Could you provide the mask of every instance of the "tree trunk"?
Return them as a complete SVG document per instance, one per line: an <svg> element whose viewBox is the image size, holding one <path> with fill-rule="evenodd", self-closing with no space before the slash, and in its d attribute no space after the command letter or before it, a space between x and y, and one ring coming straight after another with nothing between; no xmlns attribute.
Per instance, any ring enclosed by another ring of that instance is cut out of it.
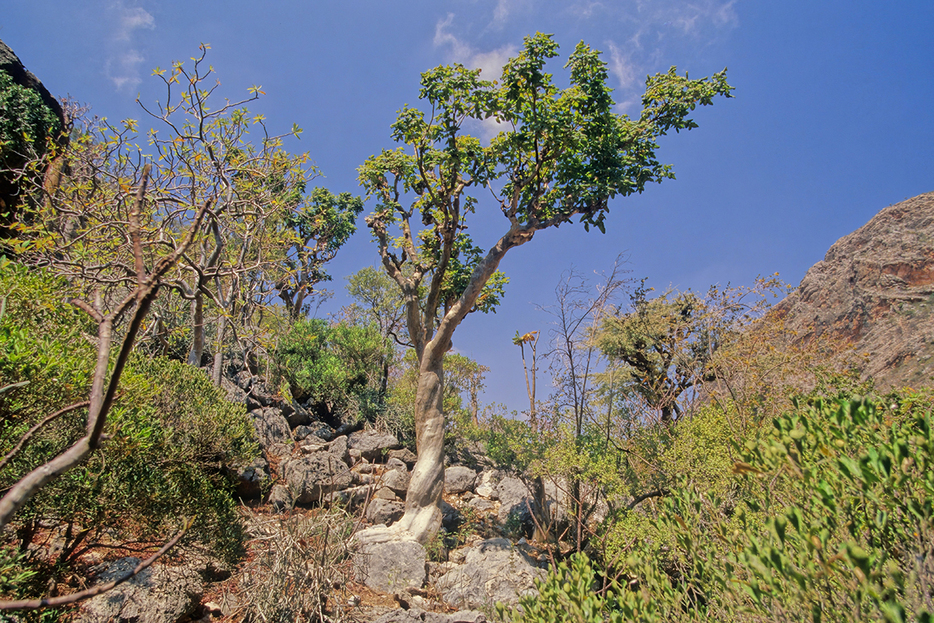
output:
<svg viewBox="0 0 934 623"><path fill-rule="evenodd" d="M203 294L199 291L194 294L192 302L192 323L193 333L192 344L188 358L188 364L196 367L200 367L203 354L204 344Z"/></svg>
<svg viewBox="0 0 934 623"><path fill-rule="evenodd" d="M219 387L221 384L223 360L224 342L224 337L226 325L226 320L222 313L218 318L217 323L217 343L214 358L214 364L212 374L212 379L214 384Z"/></svg>
<svg viewBox="0 0 934 623"><path fill-rule="evenodd" d="M443 388L443 361L444 349L430 343L425 349L420 368L415 407L415 418L417 445L417 461L413 469L406 497L406 507L404 515L397 525L399 529L408 531L418 542L425 544L437 534L441 524L440 504L444 485L443 475L444 441L444 416L442 408Z"/></svg>

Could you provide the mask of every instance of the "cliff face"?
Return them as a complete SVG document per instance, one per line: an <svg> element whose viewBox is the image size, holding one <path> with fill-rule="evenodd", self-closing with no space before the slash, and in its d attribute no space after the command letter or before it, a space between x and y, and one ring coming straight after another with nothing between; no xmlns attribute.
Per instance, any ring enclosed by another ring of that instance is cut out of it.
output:
<svg viewBox="0 0 934 623"><path fill-rule="evenodd" d="M934 191L885 208L864 226L839 240L831 247L824 259L809 270L798 288L777 306L776 311L784 315L787 327L797 332L799 339L823 336L836 338L855 347L857 355L862 356L861 374L876 379L876 388L883 389L908 385L918 387L934 383Z"/></svg>

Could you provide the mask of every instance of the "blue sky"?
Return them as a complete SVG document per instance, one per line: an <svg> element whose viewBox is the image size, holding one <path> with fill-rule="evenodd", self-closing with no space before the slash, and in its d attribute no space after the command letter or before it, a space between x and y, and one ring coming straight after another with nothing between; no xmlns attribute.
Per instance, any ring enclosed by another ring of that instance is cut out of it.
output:
<svg viewBox="0 0 934 623"><path fill-rule="evenodd" d="M455 335L455 348L490 367L485 399L523 408L524 386L518 349L510 343L515 331L548 330L548 318L535 307L550 304L561 273L572 266L583 273L606 270L621 251L628 255L630 274L661 290L670 285L704 291L712 284L750 285L757 276L775 272L795 285L835 240L861 226L885 206L934 188L934 2L692 0L549 1L539 0L366 1L186 2L175 0L4 0L0 14L0 36L53 93L91 104L93 113L113 120L141 116L134 99L152 102L161 95L149 71L195 55L200 42L212 45L208 59L223 84L221 94L235 100L256 84L269 94L250 108L266 115L271 130L287 131L295 122L306 131L289 149L310 152L330 190L356 192L355 169L370 155L391 146L389 127L403 103L416 104L419 73L442 63L457 62L488 68L487 77L535 31L554 33L565 57L581 39L604 52L621 112L636 113L645 75L677 66L697 78L728 67L736 97L696 113L699 129L664 139L658 156L673 165L678 178L613 204L605 235L570 226L543 233L508 255L501 266L512 279L498 314L470 316ZM325 311L344 305L343 277L376 261L375 245L362 227L331 267L337 295ZM476 243L488 247L505 226L495 209L487 212Z"/></svg>

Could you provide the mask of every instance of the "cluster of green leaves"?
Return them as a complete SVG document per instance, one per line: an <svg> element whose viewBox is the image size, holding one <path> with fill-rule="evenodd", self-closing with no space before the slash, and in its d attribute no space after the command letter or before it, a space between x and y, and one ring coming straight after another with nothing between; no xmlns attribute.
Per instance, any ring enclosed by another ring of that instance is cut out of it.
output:
<svg viewBox="0 0 934 623"><path fill-rule="evenodd" d="M19 169L30 158L45 153L49 140L62 131L61 124L56 114L45 105L40 95L34 90L18 85L7 72L0 70L0 170Z"/></svg>
<svg viewBox="0 0 934 623"><path fill-rule="evenodd" d="M24 546L37 535L36 528L56 526L64 543L55 560L41 554L42 548L30 550L35 555L22 562L24 571L37 571L28 584L9 589L14 595L39 591L51 573L62 573L85 550L123 540L162 540L177 529L180 517L195 519L188 537L205 543L221 556L238 557L243 542L228 467L251 461L257 453L253 430L242 405L231 404L201 371L177 362L133 356L124 373L120 393L106 425L107 442L85 462L44 486L19 512L3 546ZM0 258L0 291L6 292L0 324L0 370L4 386L0 399L0 455L8 457L0 468L0 489L9 487L34 468L52 458L85 434L86 405L80 404L88 395L95 350L90 344L86 316L62 300L71 290L67 283L48 274ZM57 418L35 429L49 414L64 410ZM23 445L19 444L30 429L34 429Z"/></svg>
<svg viewBox="0 0 934 623"><path fill-rule="evenodd" d="M934 575L934 434L929 398L909 395L876 401L860 399L812 400L777 418L757 436L733 447L737 459L729 475L723 471L694 478L690 473L652 509L630 510L629 515L643 515L643 522L618 522L615 574L627 581L602 607L602 615L640 621L702 620L726 621L809 620L932 621ZM551 580L549 598L583 603L571 583ZM551 620L534 615L521 621Z"/></svg>
<svg viewBox="0 0 934 623"><path fill-rule="evenodd" d="M616 597L620 591L618 584L611 583L606 590L602 590L599 575L586 554L576 554L568 561L561 562L553 572L543 581L536 581L537 595L523 596L520 601L521 610L509 610L501 604L497 604L497 612L501 619L509 623L605 623L621 623L628 620L616 606Z"/></svg>
<svg viewBox="0 0 934 623"><path fill-rule="evenodd" d="M294 399L311 405L319 414L329 417L346 415L372 417L374 409L379 409L379 380L384 358L388 356L391 347L375 327L368 325L355 325L342 322L331 325L319 318L297 321L281 339L274 353L274 360L280 378L285 380Z"/></svg>

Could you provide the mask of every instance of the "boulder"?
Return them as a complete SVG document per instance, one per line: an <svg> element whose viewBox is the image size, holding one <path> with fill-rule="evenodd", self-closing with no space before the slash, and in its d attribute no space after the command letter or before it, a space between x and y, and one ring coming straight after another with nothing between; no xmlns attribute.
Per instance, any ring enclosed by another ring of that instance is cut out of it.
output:
<svg viewBox="0 0 934 623"><path fill-rule="evenodd" d="M377 526L357 533L352 540L354 570L357 580L378 591L391 592L411 587L420 588L427 578L426 555L425 548L415 540L404 539L396 532L384 526Z"/></svg>
<svg viewBox="0 0 934 623"><path fill-rule="evenodd" d="M386 500L396 501L400 500L400 499L393 490L388 487L383 486L378 489L373 495L374 498Z"/></svg>
<svg viewBox="0 0 934 623"><path fill-rule="evenodd" d="M349 436L349 447L358 450L363 458L369 461L382 461L390 450L401 448L401 445L393 435L372 430L352 432Z"/></svg>
<svg viewBox="0 0 934 623"><path fill-rule="evenodd" d="M340 458L343 462L348 463L350 458L348 451L348 438L345 436L339 436L329 443L327 445L327 451L331 454Z"/></svg>
<svg viewBox="0 0 934 623"><path fill-rule="evenodd" d="M247 409L252 410L263 407L270 407L276 404L277 400L273 389L259 379L256 379L252 385L250 390L246 396L246 401Z"/></svg>
<svg viewBox="0 0 934 623"><path fill-rule="evenodd" d="M483 541L467 549L464 564L447 573L436 581L435 588L441 592L443 600L455 607L478 608L491 608L498 602L515 606L521 596L535 593L534 581L544 579L545 571L537 567L533 559L505 539L497 538Z"/></svg>
<svg viewBox="0 0 934 623"><path fill-rule="evenodd" d="M535 527L530 508L534 510L537 506L527 486L521 480L511 477L505 477L496 487L496 495L501 504L497 516L498 521L503 525L527 536L533 532Z"/></svg>
<svg viewBox="0 0 934 623"><path fill-rule="evenodd" d="M485 498L477 496L470 500L467 504L468 507L480 512L485 512L492 511L496 506L495 502Z"/></svg>
<svg viewBox="0 0 934 623"><path fill-rule="evenodd" d="M232 470L236 479L236 496L241 499L246 500L259 499L262 495L263 485L269 477L269 465L267 460L263 456L255 458L249 465L236 467Z"/></svg>
<svg viewBox="0 0 934 623"><path fill-rule="evenodd" d="M468 491L472 491L477 479L476 472L468 467L460 466L454 466L444 470L444 484L445 492L452 494L459 494Z"/></svg>
<svg viewBox="0 0 934 623"><path fill-rule="evenodd" d="M324 499L325 503L330 504L338 503L343 505L349 509L355 508L366 501L368 497L373 498L372 485L362 485L348 488L330 493Z"/></svg>
<svg viewBox="0 0 934 623"><path fill-rule="evenodd" d="M84 623L175 623L185 617L195 614L204 591L204 583L200 575L190 567L172 567L156 564L146 569L122 584L85 602L75 620ZM96 580L99 584L109 582L123 575L139 564L140 558L129 557L104 565Z"/></svg>
<svg viewBox="0 0 934 623"><path fill-rule="evenodd" d="M478 495L490 499L495 499L496 495L496 486L504 476L499 470L490 470L481 472L477 480L474 491Z"/></svg>
<svg viewBox="0 0 934 623"><path fill-rule="evenodd" d="M287 421L278 408L259 408L248 412L254 426L260 446L265 450L276 444L286 444L292 441L291 433Z"/></svg>
<svg viewBox="0 0 934 623"><path fill-rule="evenodd" d="M309 425L313 423L315 418L313 413L296 402L289 405L289 409L287 413L285 413L289 424L292 428Z"/></svg>
<svg viewBox="0 0 934 623"><path fill-rule="evenodd" d="M410 477L407 472L394 469L389 469L380 478L382 485L388 488L398 495L404 496L408 488Z"/></svg>
<svg viewBox="0 0 934 623"><path fill-rule="evenodd" d="M245 392L249 392L256 377L251 372L244 370L234 375L232 379L235 385Z"/></svg>
<svg viewBox="0 0 934 623"><path fill-rule="evenodd" d="M280 470L297 504L304 504L320 501L329 493L352 486L353 478L348 465L337 456L325 451L285 460L280 466Z"/></svg>
<svg viewBox="0 0 934 623"><path fill-rule="evenodd" d="M293 508L294 500L288 486L284 485L280 483L276 483L271 489L268 502L275 511L279 512Z"/></svg>
<svg viewBox="0 0 934 623"><path fill-rule="evenodd" d="M390 456L386 463L386 466L391 469L394 469L402 471L408 471L408 464L404 462L400 459L395 457Z"/></svg>
<svg viewBox="0 0 934 623"><path fill-rule="evenodd" d="M402 449L390 450L387 455L389 459L399 459L409 467L413 466L417 460L417 456L412 451L407 448L400 448Z"/></svg>
<svg viewBox="0 0 934 623"><path fill-rule="evenodd" d="M404 510L404 503L396 501L386 500L377 498L370 501L365 514L367 520L373 524L381 524L390 525L402 517Z"/></svg>

